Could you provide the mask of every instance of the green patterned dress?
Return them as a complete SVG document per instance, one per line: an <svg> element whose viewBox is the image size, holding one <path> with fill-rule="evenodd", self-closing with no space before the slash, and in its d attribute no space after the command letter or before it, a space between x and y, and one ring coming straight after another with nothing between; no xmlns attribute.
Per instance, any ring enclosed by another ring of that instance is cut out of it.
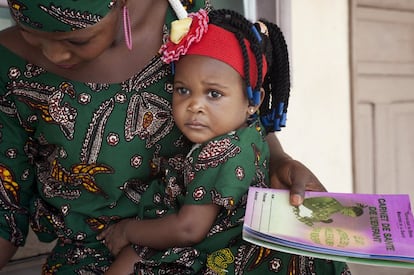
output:
<svg viewBox="0 0 414 275"><path fill-rule="evenodd" d="M0 236L19 246L24 245L29 223L41 241L48 242L58 239L43 268L43 274L103 274L113 259L106 247L96 240L96 235L109 225L123 218L136 216L138 202L152 179L151 160L160 156L169 157L189 151L190 146L175 127L171 115L171 104L172 82L170 69L157 56L140 72L121 83L85 83L70 80L46 71L42 68L28 62L0 44ZM245 244L240 249L242 258L235 258L234 263L239 268L249 270L256 266L268 268L270 263L284 274L289 270L310 270L307 274L327 268L333 272L320 274L340 274L347 270L345 265L272 252ZM196 12L204 3L197 1L192 10ZM171 10L166 23L173 19ZM276 263L268 255L276 255ZM211 255L219 256L221 249ZM215 274L210 269L207 274ZM232 251L240 250L233 246Z"/></svg>
<svg viewBox="0 0 414 275"><path fill-rule="evenodd" d="M208 269L221 273L226 271L228 265L233 264L237 251L231 251L222 245L229 243L240 243L248 190L249 186L267 187L268 177L269 150L262 133L262 128L257 121L249 126L215 138L205 143L194 145L186 157L178 156L162 162L160 180L151 184L147 191L143 195L139 206L138 219L144 219L160 217L178 210L182 205L189 204L195 205L212 204L218 205L221 209L206 238L200 243L192 247L173 248L160 252L138 246L134 246L138 253L144 260L136 265L136 269L142 269L155 274L195 274L201 271L206 264ZM218 257L222 258L222 262L218 263Z"/></svg>

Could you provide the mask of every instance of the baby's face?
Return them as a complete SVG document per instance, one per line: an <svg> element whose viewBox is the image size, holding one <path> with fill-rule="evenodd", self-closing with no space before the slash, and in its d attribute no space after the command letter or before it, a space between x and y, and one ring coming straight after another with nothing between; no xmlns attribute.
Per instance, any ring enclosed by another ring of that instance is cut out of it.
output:
<svg viewBox="0 0 414 275"><path fill-rule="evenodd" d="M243 80L239 73L225 63L215 59L208 57L196 55L190 55L184 57L177 62L175 70L173 99L172 103L174 120L177 125L186 137L195 143L202 143L216 137L245 126L249 115L248 108L249 104L247 98Z"/></svg>

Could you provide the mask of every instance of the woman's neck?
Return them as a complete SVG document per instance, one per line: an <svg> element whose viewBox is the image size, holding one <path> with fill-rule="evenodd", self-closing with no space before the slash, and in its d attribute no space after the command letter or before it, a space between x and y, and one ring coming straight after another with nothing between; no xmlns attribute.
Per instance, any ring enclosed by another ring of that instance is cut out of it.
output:
<svg viewBox="0 0 414 275"><path fill-rule="evenodd" d="M163 28L165 21L166 12L168 8L168 0L129 0L127 3L131 24L132 50L128 50L125 46L124 26L122 22L115 43L112 47L108 49L96 60L85 66L84 72L80 72L70 78L81 81L118 83L126 80L141 71L157 53L162 43ZM87 80L83 77L88 73Z"/></svg>

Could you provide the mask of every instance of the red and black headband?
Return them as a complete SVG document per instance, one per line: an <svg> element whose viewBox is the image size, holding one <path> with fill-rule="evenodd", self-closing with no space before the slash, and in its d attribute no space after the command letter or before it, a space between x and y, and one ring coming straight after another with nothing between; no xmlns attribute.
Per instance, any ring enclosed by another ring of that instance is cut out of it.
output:
<svg viewBox="0 0 414 275"><path fill-rule="evenodd" d="M188 16L193 20L187 33L177 43L170 40L161 47L162 59L165 63L170 63L179 60L181 56L188 55L198 55L207 56L223 62L229 65L233 68L245 79L244 66L244 60L242 50L235 34L217 25L209 23L208 16L205 10L201 10ZM253 87L257 84L257 64L256 59L253 53L250 49L250 42L244 39L246 46L250 67L249 81ZM263 71L262 75L265 76L267 69L267 63L263 55Z"/></svg>

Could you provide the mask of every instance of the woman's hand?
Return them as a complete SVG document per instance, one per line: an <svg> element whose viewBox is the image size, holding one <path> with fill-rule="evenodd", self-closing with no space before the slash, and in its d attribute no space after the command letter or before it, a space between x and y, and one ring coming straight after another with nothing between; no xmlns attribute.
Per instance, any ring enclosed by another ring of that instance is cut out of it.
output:
<svg viewBox="0 0 414 275"><path fill-rule="evenodd" d="M290 189L290 203L295 206L302 204L304 198L304 194L306 190L313 191L326 191L325 187L324 187L313 173L304 165L300 162L290 158L280 159L276 162L271 161L270 168L270 173L271 187L277 189Z"/></svg>
<svg viewBox="0 0 414 275"><path fill-rule="evenodd" d="M117 256L122 249L126 246L130 244L130 242L127 237L126 232L129 222L133 219L124 219L115 224L111 225L102 232L97 236L97 240L101 240L104 243L114 256Z"/></svg>
<svg viewBox="0 0 414 275"><path fill-rule="evenodd" d="M284 151L280 143L275 134L271 133L267 135L266 139L269 145L271 155L270 160L270 173L271 187L277 189L290 189L290 203L295 206L299 206L303 201L305 191L327 191L318 179L305 165L298 161L293 159L287 154Z"/></svg>

